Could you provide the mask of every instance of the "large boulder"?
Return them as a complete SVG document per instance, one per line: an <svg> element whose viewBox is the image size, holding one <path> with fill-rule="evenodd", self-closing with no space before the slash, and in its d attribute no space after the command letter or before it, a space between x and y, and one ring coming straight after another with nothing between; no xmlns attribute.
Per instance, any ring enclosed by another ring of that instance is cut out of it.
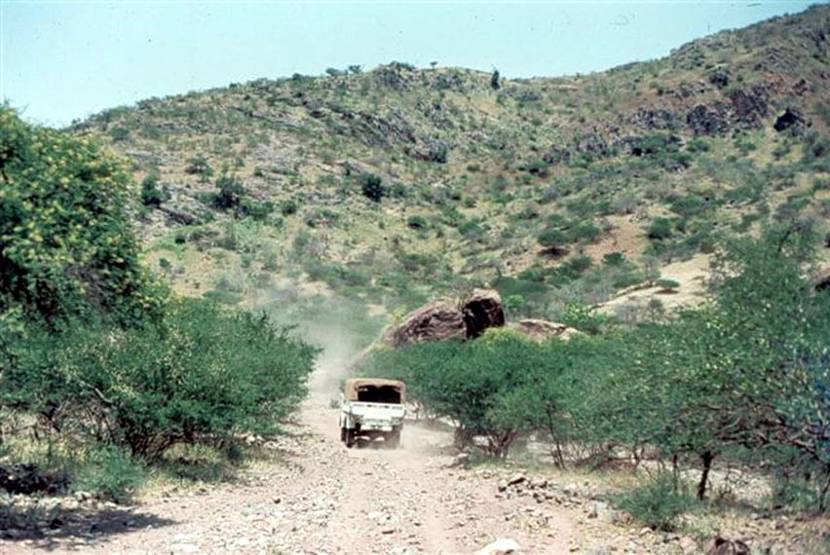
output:
<svg viewBox="0 0 830 555"><path fill-rule="evenodd" d="M475 289L462 304L462 310L466 331L466 338L477 338L487 329L493 327L501 327L505 325L505 316L501 297L497 291L489 289Z"/></svg>
<svg viewBox="0 0 830 555"><path fill-rule="evenodd" d="M511 323L509 327L525 335L532 340L540 342L555 338L567 340L581 332L564 324L537 319L524 319Z"/></svg>
<svg viewBox="0 0 830 555"><path fill-rule="evenodd" d="M453 339L472 339L481 335L487 328L505 326L505 316L501 298L497 291L486 289L476 289L459 305L452 304L448 301L441 300L432 302L408 314L401 323L386 332L385 342L395 348L425 341L439 341Z"/></svg>
<svg viewBox="0 0 830 555"><path fill-rule="evenodd" d="M437 341L453 339L467 339L467 330L461 310L445 301L434 301L406 315L401 324L394 327L387 332L386 342L395 348L426 341Z"/></svg>

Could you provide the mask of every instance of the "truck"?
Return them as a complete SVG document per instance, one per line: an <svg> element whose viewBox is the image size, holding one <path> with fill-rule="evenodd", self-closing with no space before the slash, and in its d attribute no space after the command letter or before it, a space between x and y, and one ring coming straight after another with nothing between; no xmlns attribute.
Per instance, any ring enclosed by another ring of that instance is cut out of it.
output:
<svg viewBox="0 0 830 555"><path fill-rule="evenodd" d="M404 418L406 414L405 399L406 386L402 381L376 378L353 378L347 380L341 398L341 409L339 417L341 440L350 449L362 438L372 441L380 437L384 437L384 443L391 448L399 447Z"/></svg>

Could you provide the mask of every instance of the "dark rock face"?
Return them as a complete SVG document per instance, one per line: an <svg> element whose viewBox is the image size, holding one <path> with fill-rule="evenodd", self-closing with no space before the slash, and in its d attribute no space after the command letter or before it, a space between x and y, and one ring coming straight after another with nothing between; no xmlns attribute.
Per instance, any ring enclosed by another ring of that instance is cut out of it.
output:
<svg viewBox="0 0 830 555"><path fill-rule="evenodd" d="M688 99L705 93L707 88L704 82L695 81L693 82L681 82L672 92L675 97L679 99Z"/></svg>
<svg viewBox="0 0 830 555"><path fill-rule="evenodd" d="M717 103L710 105L698 105L686 114L686 122L696 136L705 135L715 135L725 133L729 128L728 113L725 105L721 103Z"/></svg>
<svg viewBox="0 0 830 555"><path fill-rule="evenodd" d="M414 73L414 69L407 65L395 62L390 63L392 64L378 68L374 73L375 80L381 85L396 90L403 90L407 88L411 85L412 77Z"/></svg>
<svg viewBox="0 0 830 555"><path fill-rule="evenodd" d="M164 213L168 220L173 223L187 226L194 225L197 221L196 217L189 213L179 210L162 206L158 209Z"/></svg>
<svg viewBox="0 0 830 555"><path fill-rule="evenodd" d="M778 116L774 124L774 128L778 133L788 131L793 134L800 134L808 125L801 113L792 108L787 108L782 115Z"/></svg>
<svg viewBox="0 0 830 555"><path fill-rule="evenodd" d="M711 74L708 81L719 89L722 89L728 86L730 81L729 76L727 72L723 70L717 70Z"/></svg>
<svg viewBox="0 0 830 555"><path fill-rule="evenodd" d="M455 71L440 73L433 82L433 88L439 90L452 90L458 92L466 92L469 88L465 77L462 73Z"/></svg>
<svg viewBox="0 0 830 555"><path fill-rule="evenodd" d="M757 127L761 125L768 112L767 94L764 88L759 85L750 89L735 90L730 96L732 106L737 122L746 126L753 127Z"/></svg>
<svg viewBox="0 0 830 555"><path fill-rule="evenodd" d="M408 314L402 323L387 332L386 341L395 348L427 341L439 341L453 339L464 340L467 336L467 330L463 315L459 309L444 301L434 301Z"/></svg>
<svg viewBox="0 0 830 555"><path fill-rule="evenodd" d="M487 329L493 327L500 327L505 325L505 316L501 298L496 290L476 290L463 302L462 311L468 338L475 338L479 336Z"/></svg>
<svg viewBox="0 0 830 555"><path fill-rule="evenodd" d="M385 147L395 144L416 144L416 137L414 131L405 119L395 114L390 114L385 117L378 116L368 113L345 111L340 113L341 119L349 124L351 133L369 147Z"/></svg>
<svg viewBox="0 0 830 555"><path fill-rule="evenodd" d="M625 119L629 122L649 130L676 130L682 127L683 123L672 111L664 109L648 109L642 108L630 115Z"/></svg>
<svg viewBox="0 0 830 555"><path fill-rule="evenodd" d="M596 132L583 135L576 140L575 148L578 152L590 154L596 156L606 156L610 154L610 149L602 134Z"/></svg>
<svg viewBox="0 0 830 555"><path fill-rule="evenodd" d="M681 143L681 139L677 136L673 135L669 135L663 136L656 135L647 137L628 137L621 142L628 148L630 154L637 157L653 155L660 152L677 150Z"/></svg>

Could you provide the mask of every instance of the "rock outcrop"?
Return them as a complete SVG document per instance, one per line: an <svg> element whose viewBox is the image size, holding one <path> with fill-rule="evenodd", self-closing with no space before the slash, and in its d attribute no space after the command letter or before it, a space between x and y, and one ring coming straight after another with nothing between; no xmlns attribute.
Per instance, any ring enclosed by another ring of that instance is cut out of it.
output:
<svg viewBox="0 0 830 555"><path fill-rule="evenodd" d="M396 348L426 341L445 341L451 339L468 340L481 336L486 330L505 326L522 334L531 340L541 342L551 339L568 340L582 332L563 324L530 318L507 323L501 298L498 292L492 289L476 289L461 302L456 304L448 300L434 301L408 314L400 324L387 331L384 339L386 344Z"/></svg>
<svg viewBox="0 0 830 555"><path fill-rule="evenodd" d="M434 301L406 315L402 323L392 328L386 335L386 342L395 348L426 341L439 341L453 339L467 339L467 330L462 312L456 307L445 301Z"/></svg>
<svg viewBox="0 0 830 555"><path fill-rule="evenodd" d="M523 319L507 324L501 297L497 291L489 289L476 289L457 306L446 300L434 301L408 314L400 324L388 330L384 337L385 344L395 348L427 341L460 340L474 339L482 335L487 329L507 326L534 341L541 342L551 339L567 340L582 332L564 324L538 319Z"/></svg>
<svg viewBox="0 0 830 555"><path fill-rule="evenodd" d="M522 319L509 325L510 328L520 332L535 341L542 342L554 338L567 340L581 332L564 324L537 319Z"/></svg>
<svg viewBox="0 0 830 555"><path fill-rule="evenodd" d="M474 338L479 336L487 329L493 327L500 327L505 325L505 316L501 297L497 291L486 289L476 289L464 302L461 309L466 328L467 338Z"/></svg>
<svg viewBox="0 0 830 555"><path fill-rule="evenodd" d="M453 339L472 339L481 335L487 328L505 326L505 316L501 298L497 291L488 289L476 289L457 306L447 301L434 301L408 314L401 323L387 332L385 338L386 342L394 348L425 341L439 341Z"/></svg>

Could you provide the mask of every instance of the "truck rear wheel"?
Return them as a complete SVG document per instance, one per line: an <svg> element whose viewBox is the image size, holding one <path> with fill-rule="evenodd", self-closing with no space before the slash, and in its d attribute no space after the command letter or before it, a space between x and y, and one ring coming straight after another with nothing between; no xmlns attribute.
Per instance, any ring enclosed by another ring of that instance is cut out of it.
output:
<svg viewBox="0 0 830 555"><path fill-rule="evenodd" d="M353 447L355 443L355 429L345 429L345 444L347 448Z"/></svg>
<svg viewBox="0 0 830 555"><path fill-rule="evenodd" d="M384 442L388 444L389 448L396 449L400 446L400 442L401 434L400 430L396 430L387 434Z"/></svg>

